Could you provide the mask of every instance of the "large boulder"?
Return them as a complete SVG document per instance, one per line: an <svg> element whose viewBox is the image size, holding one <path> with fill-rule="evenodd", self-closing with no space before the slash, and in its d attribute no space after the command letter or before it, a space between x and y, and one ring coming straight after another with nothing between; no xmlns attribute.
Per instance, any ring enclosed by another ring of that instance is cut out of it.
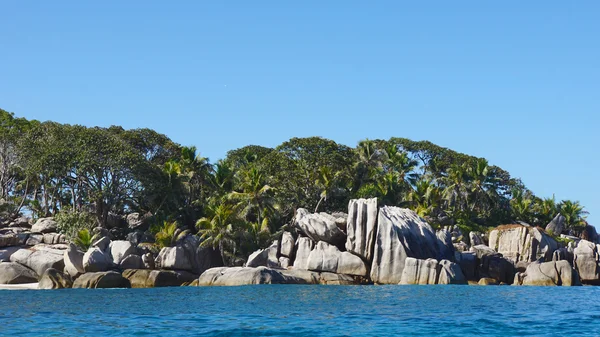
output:
<svg viewBox="0 0 600 337"><path fill-rule="evenodd" d="M123 277L129 280L132 288L144 288L165 287L180 286L198 279L198 275L185 271L163 270L133 269L128 269L123 272Z"/></svg>
<svg viewBox="0 0 600 337"><path fill-rule="evenodd" d="M84 253L78 250L78 249L72 242L68 248L63 255L65 268L64 266L64 272L74 278L85 272L83 264Z"/></svg>
<svg viewBox="0 0 600 337"><path fill-rule="evenodd" d="M71 277L67 274L65 274L53 268L51 268L46 270L40 279L38 286L39 289L58 289L71 288L73 283Z"/></svg>
<svg viewBox="0 0 600 337"><path fill-rule="evenodd" d="M12 234L0 234L0 248L6 247L15 246L20 244L20 240L18 236L15 234L10 233Z"/></svg>
<svg viewBox="0 0 600 337"><path fill-rule="evenodd" d="M51 217L47 217L49 218L42 218L38 219L36 223L32 226L31 231L31 232L36 233L46 233L57 232L57 222Z"/></svg>
<svg viewBox="0 0 600 337"><path fill-rule="evenodd" d="M455 252L455 261L459 266L462 272L466 279L474 281L478 280L477 273L478 260L477 255L473 252Z"/></svg>
<svg viewBox="0 0 600 337"><path fill-rule="evenodd" d="M0 262L10 262L10 257L16 252L22 248L18 247L15 247L14 246L10 247L0 248Z"/></svg>
<svg viewBox="0 0 600 337"><path fill-rule="evenodd" d="M263 266L267 267L276 268L279 266L278 255L278 241L275 241L271 246L265 249L261 249L254 252L249 256L246 265L248 267L256 267Z"/></svg>
<svg viewBox="0 0 600 337"><path fill-rule="evenodd" d="M580 285L578 274L571 266L568 262L563 260L561 261L543 262L545 263L536 262L529 264L529 265L524 273L520 273L515 276L515 282L512 284L521 285L544 286L573 286Z"/></svg>
<svg viewBox="0 0 600 337"><path fill-rule="evenodd" d="M136 250L134 246L128 241L120 240L116 240L118 241L113 241L109 244L107 252L111 258L114 264L120 264L121 260L130 254L135 254Z"/></svg>
<svg viewBox="0 0 600 337"><path fill-rule="evenodd" d="M559 235L563 232L566 227L566 218L562 215L559 213L545 228L546 232L551 233L555 235Z"/></svg>
<svg viewBox="0 0 600 337"><path fill-rule="evenodd" d="M308 270L324 272L330 272L340 274L344 274L360 276L367 276L367 267L361 258L349 252L342 252L335 246L322 241L321 240L311 252L308 259Z"/></svg>
<svg viewBox="0 0 600 337"><path fill-rule="evenodd" d="M51 249L43 250L21 249L11 256L11 262L17 262L35 271L38 275L42 275L47 269L52 268L60 270L64 270L64 260L62 251Z"/></svg>
<svg viewBox="0 0 600 337"><path fill-rule="evenodd" d="M295 247L296 251L295 258L293 265L293 268L297 269L308 270L308 265L309 257L310 253L314 247L315 244L313 240L307 237L299 237L296 241Z"/></svg>
<svg viewBox="0 0 600 337"><path fill-rule="evenodd" d="M25 241L25 245L30 246L34 246L43 243L44 239L44 234L38 233L32 233L28 235L26 240Z"/></svg>
<svg viewBox="0 0 600 337"><path fill-rule="evenodd" d="M598 246L592 242L585 240L580 240L574 250L574 267L577 271L583 283L592 284L596 284L600 283L600 278L599 257Z"/></svg>
<svg viewBox="0 0 600 337"><path fill-rule="evenodd" d="M77 278L74 282L72 286L74 288L130 288L131 284L128 279L124 278L120 273L113 271L108 271L104 272L95 272L87 273L83 274Z"/></svg>
<svg viewBox="0 0 600 337"><path fill-rule="evenodd" d="M287 273L285 274L278 270L260 266L256 268L248 267L229 267L213 268L206 271L199 277L199 286L234 286L258 284L310 284L305 278Z"/></svg>
<svg viewBox="0 0 600 337"><path fill-rule="evenodd" d="M64 234L54 233L44 233L43 236L43 242L46 244L61 244L66 243L66 237Z"/></svg>
<svg viewBox="0 0 600 337"><path fill-rule="evenodd" d="M18 263L10 262L0 262L0 284L15 284L34 283L38 281L38 275L32 270Z"/></svg>
<svg viewBox="0 0 600 337"><path fill-rule="evenodd" d="M596 243L598 243L598 235L595 227L591 225L588 224L587 223L585 227L578 238Z"/></svg>
<svg viewBox="0 0 600 337"><path fill-rule="evenodd" d="M201 246L201 241L198 236L188 235L177 241L177 245L183 248L185 254L190 262L192 267L191 272L199 275L206 270L215 267L219 267L224 265L222 258L218 250L214 249L211 247L205 247Z"/></svg>
<svg viewBox="0 0 600 337"><path fill-rule="evenodd" d="M86 273L89 272L102 272L107 271L113 268L113 264L112 260L109 255L103 252L100 248L96 247L92 247L83 255L83 267Z"/></svg>
<svg viewBox="0 0 600 337"><path fill-rule="evenodd" d="M375 238L375 233L377 230L377 216L378 212L377 197L370 199L356 199L350 200L348 207L348 214L346 232L347 230L347 238L345 246L346 250L357 255L369 263L372 261Z"/></svg>
<svg viewBox="0 0 600 337"><path fill-rule="evenodd" d="M500 226L490 232L489 239L489 246L497 252L515 264L520 261L527 262L533 262L541 259L544 261L551 261L554 251L559 248L558 243L551 237L539 228L526 226L518 224Z"/></svg>
<svg viewBox="0 0 600 337"><path fill-rule="evenodd" d="M280 252L283 256L290 258L293 258L294 249L295 243L294 239L291 233L287 231L286 231L282 233Z"/></svg>
<svg viewBox="0 0 600 337"><path fill-rule="evenodd" d="M465 276L462 271L461 267L456 263L452 262L448 260L442 260L439 262L439 266L440 266L437 280L437 284L467 284L467 280Z"/></svg>
<svg viewBox="0 0 600 337"><path fill-rule="evenodd" d="M143 231L148 230L149 226L149 222L150 216L144 215L139 214L141 213L131 213L126 216L126 221L129 229L134 230L139 230Z"/></svg>
<svg viewBox="0 0 600 337"><path fill-rule="evenodd" d="M111 242L110 238L107 236L103 236L101 237L92 243L92 247L96 247L100 249L100 250L104 252L107 251Z"/></svg>
<svg viewBox="0 0 600 337"><path fill-rule="evenodd" d="M429 224L412 210L386 206L379 209L378 222L378 228L375 243L373 263L371 269L371 279L378 284L398 284L401 280L406 258L411 257L422 259L434 258L441 259L443 255L453 251L453 246L448 246L438 238ZM439 249L443 246L445 247L444 252Z"/></svg>
<svg viewBox="0 0 600 337"><path fill-rule="evenodd" d="M155 260L155 264L156 268L161 269L183 270L192 271L192 264L190 260L183 247L178 246L176 247L166 247L162 248Z"/></svg>
<svg viewBox="0 0 600 337"><path fill-rule="evenodd" d="M400 284L415 284L420 285L435 284L437 283L438 267L438 261L434 259L423 260L410 257L407 257L405 261L405 265L402 272Z"/></svg>
<svg viewBox="0 0 600 337"><path fill-rule="evenodd" d="M142 259L139 255L131 254L121 260L120 264L120 268L121 270L132 269L145 269L144 263Z"/></svg>
<svg viewBox="0 0 600 337"><path fill-rule="evenodd" d="M301 230L304 234L312 239L316 242L323 241L335 245L339 247L343 247L346 241L346 236L342 230L338 227L336 218L326 213L317 213L313 214L305 209L301 208L297 210L294 220L295 226Z"/></svg>

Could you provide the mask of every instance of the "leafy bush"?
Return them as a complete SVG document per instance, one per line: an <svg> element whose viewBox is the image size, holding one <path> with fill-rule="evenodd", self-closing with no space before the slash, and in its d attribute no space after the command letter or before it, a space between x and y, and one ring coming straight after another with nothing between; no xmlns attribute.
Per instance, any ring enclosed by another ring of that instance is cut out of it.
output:
<svg viewBox="0 0 600 337"><path fill-rule="evenodd" d="M165 221L161 226L155 226L151 229L155 234L155 242L158 247L161 248L173 246L180 235L176 237L175 235L178 228L177 222L169 222Z"/></svg>
<svg viewBox="0 0 600 337"><path fill-rule="evenodd" d="M74 243L83 250L86 251L90 248L95 238L92 235L89 229L86 228L78 231L76 236L74 239Z"/></svg>
<svg viewBox="0 0 600 337"><path fill-rule="evenodd" d="M75 240L79 235L82 230L86 230L90 233L97 225L97 221L93 214L85 212L80 212L67 211L63 212L60 212L55 218L59 232L63 233L70 240Z"/></svg>

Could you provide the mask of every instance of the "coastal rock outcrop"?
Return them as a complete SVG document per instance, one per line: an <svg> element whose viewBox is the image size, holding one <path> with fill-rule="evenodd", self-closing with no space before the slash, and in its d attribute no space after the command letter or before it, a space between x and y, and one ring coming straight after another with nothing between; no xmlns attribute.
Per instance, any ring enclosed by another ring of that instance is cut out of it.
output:
<svg viewBox="0 0 600 337"><path fill-rule="evenodd" d="M132 288L142 288L167 287L180 286L198 279L199 276L186 271L162 270L132 269L128 269L123 272L123 277L129 280Z"/></svg>
<svg viewBox="0 0 600 337"><path fill-rule="evenodd" d="M34 283L38 281L38 275L32 270L18 263L12 262L0 262L0 284L13 284Z"/></svg>
<svg viewBox="0 0 600 337"><path fill-rule="evenodd" d="M136 250L134 246L128 241L120 240L111 241L108 247L107 252L111 258L114 264L120 264L123 259L128 255L135 254Z"/></svg>
<svg viewBox="0 0 600 337"><path fill-rule="evenodd" d="M598 246L592 242L585 240L580 240L574 250L574 267L577 271L583 283L592 284L596 284L600 283L600 276L599 259Z"/></svg>
<svg viewBox="0 0 600 337"><path fill-rule="evenodd" d="M356 199L350 200L348 207L348 215L346 228L347 232L347 238L345 246L346 250L357 255L369 263L372 261L375 238L375 233L377 229L377 216L378 212L377 197L370 199Z"/></svg>
<svg viewBox="0 0 600 337"><path fill-rule="evenodd" d="M296 249L295 259L293 264L293 268L297 269L308 270L308 262L310 253L314 247L315 243L310 238L306 237L299 237L296 241L295 245Z"/></svg>
<svg viewBox="0 0 600 337"><path fill-rule="evenodd" d="M297 210L294 222L297 228L298 228L307 236L311 238L314 242L322 241L341 247L346 243L346 234L338 227L337 220L334 216L326 213L317 213L313 214L305 209L301 208Z"/></svg>
<svg viewBox="0 0 600 337"><path fill-rule="evenodd" d="M128 279L124 278L120 273L113 271L108 271L104 272L92 272L83 274L76 279L73 283L73 288L130 288L131 284Z"/></svg>
<svg viewBox="0 0 600 337"><path fill-rule="evenodd" d="M192 271L192 265L190 260L183 247L178 246L176 247L166 247L162 248L159 254L155 260L155 264L156 268L161 269L183 270Z"/></svg>
<svg viewBox="0 0 600 337"><path fill-rule="evenodd" d="M530 227L518 224L502 225L491 231L489 237L489 246L504 257L516 264L521 261L526 262L533 262L542 259L547 262L552 260L552 255L555 250L559 248L558 243L551 237L538 228L534 227Z"/></svg>
<svg viewBox="0 0 600 337"><path fill-rule="evenodd" d="M551 233L555 235L560 235L564 230L566 226L566 218L562 215L559 213L545 228L546 232Z"/></svg>
<svg viewBox="0 0 600 337"><path fill-rule="evenodd" d="M71 277L67 274L61 272L53 268L51 268L46 270L40 279L38 286L39 289L57 289L72 288L72 281Z"/></svg>
<svg viewBox="0 0 600 337"><path fill-rule="evenodd" d="M281 241L280 254L286 257L291 258L293 257L295 242L295 241L291 233L287 231L284 231L282 235Z"/></svg>
<svg viewBox="0 0 600 337"><path fill-rule="evenodd" d="M405 266L402 274L400 284L429 285L440 284L466 284L466 280L460 268L457 264L447 260L438 261L434 259L428 259L424 260L408 257L405 261Z"/></svg>
<svg viewBox="0 0 600 337"><path fill-rule="evenodd" d="M367 276L367 267L361 258L348 252L342 252L335 246L322 241L321 240L311 252L310 252L308 260L308 270L352 275L361 276Z"/></svg>
<svg viewBox="0 0 600 337"><path fill-rule="evenodd" d="M20 243L20 239L14 234L0 234L0 248L14 246L18 245Z"/></svg>
<svg viewBox="0 0 600 337"><path fill-rule="evenodd" d="M11 256L11 262L17 262L31 269L37 273L37 275L42 275L47 269L52 268L60 270L64 270L64 260L62 251L51 249L40 250L26 249L20 249Z"/></svg>
<svg viewBox="0 0 600 337"><path fill-rule="evenodd" d="M529 265L524 273L518 273L515 277L515 282L512 284L521 285L544 286L573 286L580 285L578 273L574 270L568 262L563 260L564 261L554 261L541 263L537 262L531 263Z"/></svg>
<svg viewBox="0 0 600 337"><path fill-rule="evenodd" d="M400 283L403 270L405 266L405 260L409 257L420 259L437 258L441 257L440 247L447 245L440 241L429 224L412 210L386 206L379 209L378 222L373 263L371 269L371 278L373 282L380 284L396 284ZM453 247L449 246L446 251L453 251Z"/></svg>
<svg viewBox="0 0 600 337"><path fill-rule="evenodd" d="M119 265L121 270L132 269L145 269L145 267L142 259L139 255L131 254L121 260L120 265Z"/></svg>
<svg viewBox="0 0 600 337"><path fill-rule="evenodd" d="M64 264L64 271L73 278L75 278L81 274L86 272L83 266L83 262L84 252L79 251L75 245L71 243L68 248L63 254Z"/></svg>
<svg viewBox="0 0 600 337"><path fill-rule="evenodd" d="M213 268L206 271L199 277L199 286L234 286L260 284L314 284L343 285L356 284L355 279L348 275L329 273L319 273L310 271L289 269L291 270L272 269L265 267L259 267L255 268L247 267L223 267L219 268Z"/></svg>
<svg viewBox="0 0 600 337"><path fill-rule="evenodd" d="M265 249L258 250L251 254L248 258L246 265L248 267L257 267L262 266L276 268L279 266L278 254L278 241L275 241L271 246Z"/></svg>

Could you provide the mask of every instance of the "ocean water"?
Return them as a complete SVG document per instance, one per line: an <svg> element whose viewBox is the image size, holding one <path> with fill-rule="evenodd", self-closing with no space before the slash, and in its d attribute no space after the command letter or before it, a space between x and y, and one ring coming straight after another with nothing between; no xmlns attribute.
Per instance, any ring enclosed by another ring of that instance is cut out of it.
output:
<svg viewBox="0 0 600 337"><path fill-rule="evenodd" d="M143 289L88 289L0 291L0 336L289 336L511 336L600 336L600 287L580 287L444 286L332 286L261 285L236 287L190 287Z"/></svg>

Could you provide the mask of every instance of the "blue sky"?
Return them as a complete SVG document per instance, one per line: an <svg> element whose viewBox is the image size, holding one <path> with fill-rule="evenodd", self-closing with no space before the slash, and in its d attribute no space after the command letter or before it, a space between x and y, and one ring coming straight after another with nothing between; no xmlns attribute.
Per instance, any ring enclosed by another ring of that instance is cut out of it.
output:
<svg viewBox="0 0 600 337"><path fill-rule="evenodd" d="M364 138L387 138L394 136L426 140L463 152L488 158L491 163L505 168L540 196L580 200L591 213L589 221L600 227L599 141L600 79L600 2L596 1L459 1L426 1L409 3L398 1L174 1L22 1L0 1L0 107L23 117L87 125L122 125L127 128L149 127L166 134L179 143L195 146L214 162L229 150L249 144L275 146L292 137L321 136L352 146Z"/></svg>

